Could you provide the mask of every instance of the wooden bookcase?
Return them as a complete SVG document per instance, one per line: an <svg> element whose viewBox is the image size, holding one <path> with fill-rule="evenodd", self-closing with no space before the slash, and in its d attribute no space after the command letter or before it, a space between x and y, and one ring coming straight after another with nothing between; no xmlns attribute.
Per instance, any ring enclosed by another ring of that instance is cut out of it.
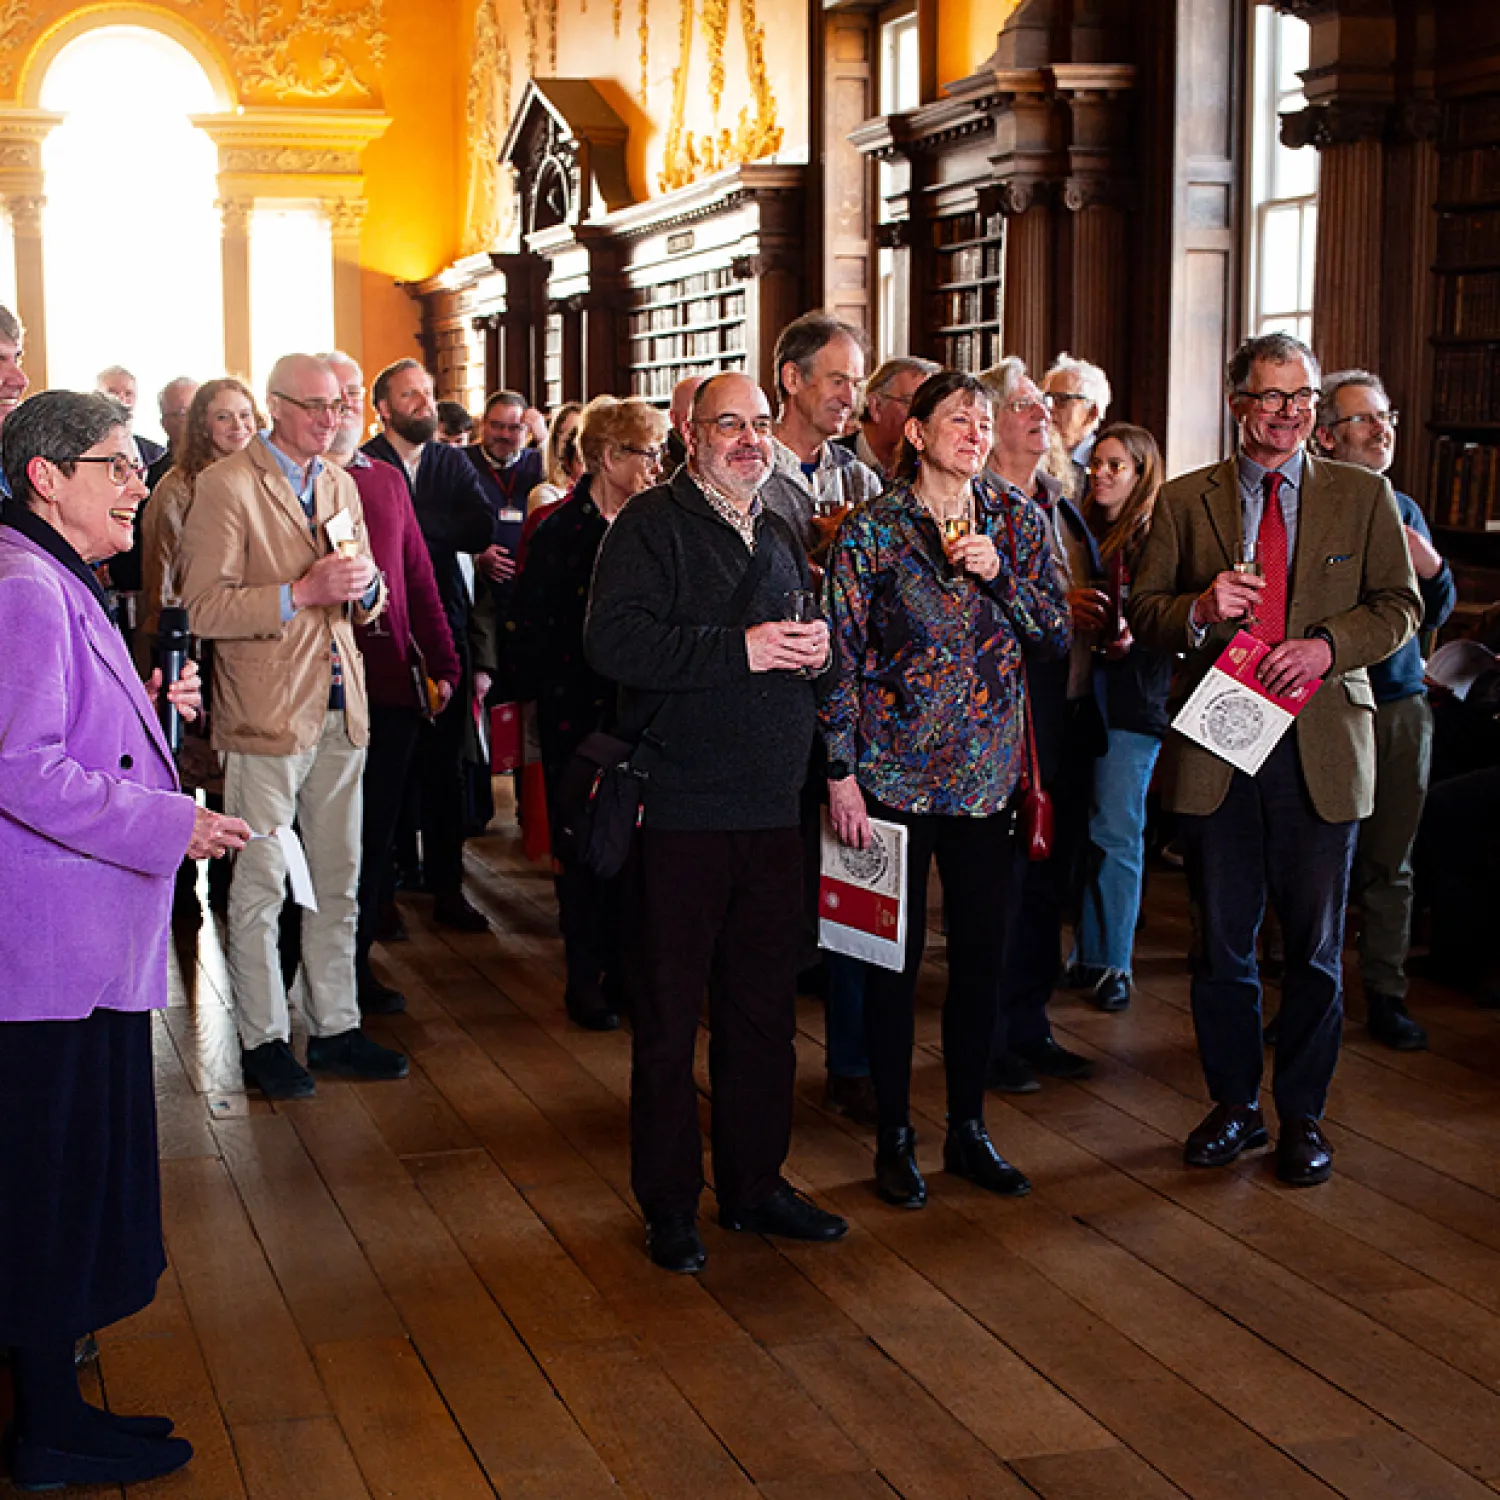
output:
<svg viewBox="0 0 1500 1500"><path fill-rule="evenodd" d="M928 343L934 358L945 365L975 374L999 362L1004 352L1002 345L1004 290L1004 217L976 210L932 218L927 224L930 240Z"/></svg>
<svg viewBox="0 0 1500 1500"><path fill-rule="evenodd" d="M628 375L629 394L642 396L660 404L669 400L674 385L683 378L725 371L745 371L747 350L746 322L748 299L745 287L735 279L733 265L723 264L696 273L637 287L630 299L622 364Z"/></svg>

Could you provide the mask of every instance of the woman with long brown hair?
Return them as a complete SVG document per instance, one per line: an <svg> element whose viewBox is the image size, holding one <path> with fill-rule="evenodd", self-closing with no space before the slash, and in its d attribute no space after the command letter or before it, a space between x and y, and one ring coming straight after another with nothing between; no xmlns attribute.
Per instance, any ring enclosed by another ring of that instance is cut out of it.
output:
<svg viewBox="0 0 1500 1500"><path fill-rule="evenodd" d="M1075 975L1092 987L1092 1002L1107 1012L1125 1009L1130 999L1132 952L1142 890L1146 795L1168 721L1166 703L1171 677L1171 659L1135 643L1123 623L1123 606L1148 533L1164 474L1156 439L1143 428L1119 422L1099 432L1088 464L1090 483L1082 513L1096 541L1114 616L1121 621L1118 633L1102 647L1108 719L1108 749L1096 762L1089 834L1092 852L1083 898L1074 965Z"/></svg>

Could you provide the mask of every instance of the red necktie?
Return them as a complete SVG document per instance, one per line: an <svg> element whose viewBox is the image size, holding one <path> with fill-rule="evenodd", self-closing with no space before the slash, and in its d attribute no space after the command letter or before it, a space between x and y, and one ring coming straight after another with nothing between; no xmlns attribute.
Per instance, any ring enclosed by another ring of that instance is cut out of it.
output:
<svg viewBox="0 0 1500 1500"><path fill-rule="evenodd" d="M1264 506L1257 539L1257 555L1265 585L1256 608L1256 619L1250 634L1272 646L1282 643L1286 637L1288 553L1286 526L1280 502L1280 492L1285 480L1281 472L1271 471L1264 478Z"/></svg>

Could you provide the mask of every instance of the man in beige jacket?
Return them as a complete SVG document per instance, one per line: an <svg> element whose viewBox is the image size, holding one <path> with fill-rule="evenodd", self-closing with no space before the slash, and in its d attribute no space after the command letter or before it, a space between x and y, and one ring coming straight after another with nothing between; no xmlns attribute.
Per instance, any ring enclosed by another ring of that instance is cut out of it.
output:
<svg viewBox="0 0 1500 1500"><path fill-rule="evenodd" d="M183 589L194 633L216 643L211 714L215 749L225 752L225 809L247 821L258 836L299 825L319 909L303 913L302 946L307 999L308 1067L344 1076L393 1079L407 1074L407 1058L366 1038L360 1028L354 961L363 774L369 721L364 675L352 625L373 619L384 605L384 584L371 556L358 494L347 473L323 461L343 414L342 388L330 366L306 354L278 360L267 384L271 431L204 471L181 539ZM287 873L281 846L272 838L257 838L238 857L230 894L228 961L245 1074L271 1098L309 1097L314 1079L291 1052L287 998L277 948Z"/></svg>
<svg viewBox="0 0 1500 1500"><path fill-rule="evenodd" d="M1332 1157L1319 1125L1341 1044L1344 911L1358 821L1372 811L1376 757L1375 701L1365 668L1392 655L1414 632L1423 610L1391 485L1368 470L1306 455L1304 445L1313 428L1320 375L1312 351L1286 333L1249 339L1228 362L1228 401L1240 435L1233 458L1171 481L1159 496L1129 608L1130 626L1143 646L1188 655L1181 691L1191 692L1236 633L1244 628L1270 647L1258 675L1273 696L1317 683L1316 693L1253 777L1173 730L1161 758L1164 801L1178 820L1201 925L1190 996L1200 1052L1214 1109L1188 1139L1184 1155L1189 1165L1219 1166L1268 1141L1259 1106L1262 1054L1257 935L1268 899L1280 918L1287 952L1273 1090L1279 1121L1276 1173L1291 1186L1309 1186L1329 1177Z"/></svg>

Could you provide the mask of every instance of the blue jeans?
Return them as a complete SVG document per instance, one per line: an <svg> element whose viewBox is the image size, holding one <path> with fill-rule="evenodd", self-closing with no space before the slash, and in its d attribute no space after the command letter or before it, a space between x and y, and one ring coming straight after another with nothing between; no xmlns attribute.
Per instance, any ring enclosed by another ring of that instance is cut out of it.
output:
<svg viewBox="0 0 1500 1500"><path fill-rule="evenodd" d="M1129 975L1142 891L1147 788L1162 744L1158 738L1126 730L1110 729L1107 754L1097 761L1089 833L1092 848L1074 961L1079 965Z"/></svg>

